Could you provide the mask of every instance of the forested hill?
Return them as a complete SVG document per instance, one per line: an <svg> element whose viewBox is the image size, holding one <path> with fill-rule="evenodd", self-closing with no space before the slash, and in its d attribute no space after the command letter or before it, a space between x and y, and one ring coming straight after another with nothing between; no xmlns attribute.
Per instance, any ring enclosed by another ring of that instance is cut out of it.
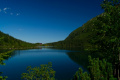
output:
<svg viewBox="0 0 120 80"><path fill-rule="evenodd" d="M92 38L93 38L95 33L93 29L95 28L95 23L97 23L97 17L93 18L86 23L84 24L80 27L75 30L69 34L69 36L63 41L67 41L70 42L68 41L73 41L72 45L71 42L70 43L71 45L78 46L80 45L84 47L87 46L91 46L91 43L90 45ZM78 43L80 44L77 44Z"/></svg>
<svg viewBox="0 0 120 80"><path fill-rule="evenodd" d="M11 36L0 31L0 49L9 49L7 48L12 49L20 49L31 48L35 47L35 44L29 43L15 38Z"/></svg>
<svg viewBox="0 0 120 80"><path fill-rule="evenodd" d="M93 38L96 34L94 30L96 28L96 24L99 24L101 22L97 19L100 17L104 16L106 14L104 13L101 14L93 18L84 24L80 27L75 30L69 34L69 35L65 40L57 42L45 44L51 46L55 46L70 47L76 47L87 48L91 48L93 45L92 46L91 42Z"/></svg>
<svg viewBox="0 0 120 80"><path fill-rule="evenodd" d="M110 43L110 41L112 45L115 41L120 41L116 39L119 37L119 33L118 33L119 28L118 26L120 25L119 22L119 18L118 18L120 14L119 13L120 7L120 3L116 1L110 2L108 0L108 4L107 5L107 1L103 1L103 5L102 3L101 6L104 10L105 12L95 17L88 21L80 27L75 30L69 34L67 38L66 39L62 41L56 42L45 44L47 46L66 47L64 48L69 47L80 47L86 49L91 49L101 47L102 44L104 48L105 47L107 42L107 45L108 47L111 46ZM116 42L116 44L118 43L120 42ZM105 7L106 6L108 7Z"/></svg>

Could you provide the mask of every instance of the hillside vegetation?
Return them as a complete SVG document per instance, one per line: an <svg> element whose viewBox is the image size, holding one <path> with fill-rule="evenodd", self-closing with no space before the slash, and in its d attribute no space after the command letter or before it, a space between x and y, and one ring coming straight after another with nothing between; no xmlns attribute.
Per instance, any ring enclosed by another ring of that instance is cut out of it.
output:
<svg viewBox="0 0 120 80"><path fill-rule="evenodd" d="M18 49L31 48L35 47L35 44L29 43L15 38L7 34L4 34L4 33L0 31L0 49Z"/></svg>
<svg viewBox="0 0 120 80"><path fill-rule="evenodd" d="M95 26L95 22L97 25L98 19L97 21L97 17L102 16L104 15L102 14L100 15L95 17L90 20L86 23L84 24L80 27L75 30L69 34L69 35L65 40L57 42L45 44L50 46L65 47L76 47L87 48L91 48L92 46L91 42L93 37L94 37L96 33L95 32L94 30Z"/></svg>

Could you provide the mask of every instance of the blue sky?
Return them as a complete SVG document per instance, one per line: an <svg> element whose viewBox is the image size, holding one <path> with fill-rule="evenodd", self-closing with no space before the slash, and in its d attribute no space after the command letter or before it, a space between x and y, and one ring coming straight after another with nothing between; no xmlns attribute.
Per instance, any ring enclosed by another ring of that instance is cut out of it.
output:
<svg viewBox="0 0 120 80"><path fill-rule="evenodd" d="M94 17L102 13L103 11L100 6L103 0L0 0L0 31L1 31L10 35L18 39L22 39L21 40L33 43L38 43L36 42L45 43L54 42L58 41L63 40L74 30L81 26L89 20Z"/></svg>

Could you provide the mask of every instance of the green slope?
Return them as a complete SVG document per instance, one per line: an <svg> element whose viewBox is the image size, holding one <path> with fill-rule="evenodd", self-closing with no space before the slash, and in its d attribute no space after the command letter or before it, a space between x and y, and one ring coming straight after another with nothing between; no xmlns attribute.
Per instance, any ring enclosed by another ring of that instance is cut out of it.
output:
<svg viewBox="0 0 120 80"><path fill-rule="evenodd" d="M30 48L35 47L35 44L29 43L15 38L7 34L4 34L4 33L0 31L0 49L7 49L5 48L9 49L7 48L12 49L17 49Z"/></svg>
<svg viewBox="0 0 120 80"><path fill-rule="evenodd" d="M88 48L92 48L93 46L91 43L91 41L95 35L95 31L92 30L95 30L93 29L97 27L94 25L99 23L99 20L97 20L97 17L102 16L103 16L104 12L103 14L97 16L93 18L84 24L80 27L75 30L69 34L69 35L65 40L57 42L45 44L50 46L65 47L75 47Z"/></svg>
<svg viewBox="0 0 120 80"><path fill-rule="evenodd" d="M66 41L70 41L70 40L74 42L72 43L76 45L75 46L79 46L75 44L74 40L75 41L76 41L83 46L91 46L90 41L94 35L96 33L92 30L95 28L94 24L97 19L96 17L90 20L82 26L70 33L69 36L64 40Z"/></svg>

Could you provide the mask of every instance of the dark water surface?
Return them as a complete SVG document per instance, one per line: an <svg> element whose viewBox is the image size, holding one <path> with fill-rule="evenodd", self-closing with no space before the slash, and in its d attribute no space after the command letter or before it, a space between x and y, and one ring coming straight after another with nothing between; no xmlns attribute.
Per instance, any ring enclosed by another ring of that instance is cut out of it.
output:
<svg viewBox="0 0 120 80"><path fill-rule="evenodd" d="M46 48L41 48L43 49L38 49L22 50L17 50L13 52L12 56L8 59L3 62L7 64L5 66L1 65L0 66L0 72L3 72L3 74L1 75L8 76L7 80L21 80L21 74L25 72L26 72L26 67L29 66L35 67L36 66L40 66L42 64L48 64L48 62L52 62L53 67L52 67L56 72L55 76L56 80L70 80L74 77L73 76L80 66L84 71L87 71L87 63L88 65L87 58L88 56L83 52L78 51L62 50Z"/></svg>

